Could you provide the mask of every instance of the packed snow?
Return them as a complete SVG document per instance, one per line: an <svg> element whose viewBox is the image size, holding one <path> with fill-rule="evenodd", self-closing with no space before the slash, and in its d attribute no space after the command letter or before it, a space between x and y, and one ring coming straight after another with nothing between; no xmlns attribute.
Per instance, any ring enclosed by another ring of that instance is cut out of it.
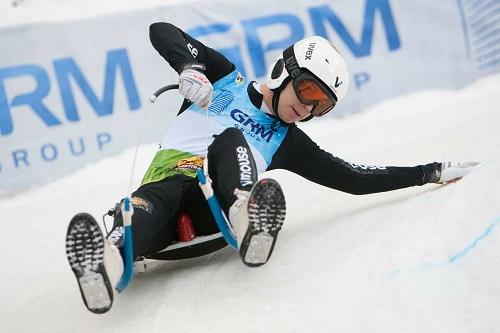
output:
<svg viewBox="0 0 500 333"><path fill-rule="evenodd" d="M93 315L83 305L75 279L66 261L64 239L68 221L76 212L87 211L98 218L138 183L154 153L155 145L140 145L133 187L129 185L134 149L91 165L71 175L0 202L3 229L0 235L2 271L0 275L0 313L2 332L226 332L352 331L429 332L490 332L499 330L500 286L500 133L500 78L498 74L480 80L460 91L427 91L384 102L363 113L341 119L315 120L300 126L325 149L340 157L359 164L410 165L445 160L482 162L466 178L448 186L429 185L380 194L353 196L316 185L288 172L274 171L264 175L278 179L284 188L288 208L286 221L271 260L263 267L251 269L242 264L237 253L228 248L201 258L175 262L149 261L145 273L136 273L130 287L118 296L112 309L105 315Z"/></svg>

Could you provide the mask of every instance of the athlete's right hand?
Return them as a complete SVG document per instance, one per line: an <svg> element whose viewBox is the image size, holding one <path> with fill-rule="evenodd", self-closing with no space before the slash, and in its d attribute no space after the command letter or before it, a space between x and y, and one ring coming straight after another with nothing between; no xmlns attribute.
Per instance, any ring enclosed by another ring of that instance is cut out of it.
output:
<svg viewBox="0 0 500 333"><path fill-rule="evenodd" d="M472 171L473 168L479 164L479 162L473 161L467 162L445 162L441 163L441 168L439 178L436 183L442 184L456 181L462 178Z"/></svg>
<svg viewBox="0 0 500 333"><path fill-rule="evenodd" d="M179 81L179 91L182 96L196 104L202 108L208 108L211 102L213 87L211 83L208 79L203 73L193 69L186 69L180 74Z"/></svg>

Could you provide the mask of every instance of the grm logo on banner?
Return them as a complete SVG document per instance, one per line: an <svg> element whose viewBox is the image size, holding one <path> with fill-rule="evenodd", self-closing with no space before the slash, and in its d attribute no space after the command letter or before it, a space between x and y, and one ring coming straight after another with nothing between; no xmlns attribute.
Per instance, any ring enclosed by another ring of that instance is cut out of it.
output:
<svg viewBox="0 0 500 333"><path fill-rule="evenodd" d="M64 118L58 117L54 111L44 101L51 91L51 84L47 70L38 65L28 64L4 68L0 68L0 140L14 136L19 131L21 136L31 135L28 130L22 128L25 118L16 121L16 109L23 106L30 110L35 118L47 126L47 130L59 127L69 122L76 123L82 121L75 100L75 95L70 81L75 83L97 117L105 117L113 114L115 102L115 89L119 72L125 90L128 106L131 111L139 110L141 104L128 55L125 48L107 51L104 72L104 86L102 98L98 97L86 78L82 70L73 58L57 59L53 61L53 67L64 113ZM10 162L15 169L32 166L32 155L36 153L31 151L27 148L17 148L10 152ZM17 78L31 78L35 83L34 89L11 96L7 95L10 81L14 84ZM59 158L59 149L55 142L41 144L38 159L45 162L52 162ZM86 151L83 136L76 139L67 139L69 153L74 156L84 155ZM95 147L100 151L113 140L111 134L107 132L100 132L95 134ZM2 171L0 162L0 172Z"/></svg>
<svg viewBox="0 0 500 333"><path fill-rule="evenodd" d="M389 51L395 51L401 47L401 41L390 5L389 0L366 0L363 14L361 39L358 43L344 23L328 4L310 7L307 10L314 34L330 39L328 35L328 27L334 30L345 44L354 57L358 58L370 56L373 43L374 28L378 17L380 18ZM254 77L261 78L266 74L267 67L265 59L265 53L277 50L282 50L297 41L305 37L305 31L304 24L298 16L291 14L276 14L271 16L259 17L241 21L246 41ZM232 28L233 24L216 23L206 26L201 26L190 29L188 33L195 38L201 38L208 35L228 33ZM271 26L288 26L291 35L285 39L273 41L264 46L258 31ZM227 48L219 48L218 50L234 63L239 70L245 75L249 72L244 63L241 48L236 46ZM356 88L360 89L361 85L367 83L370 77L367 72L353 74Z"/></svg>

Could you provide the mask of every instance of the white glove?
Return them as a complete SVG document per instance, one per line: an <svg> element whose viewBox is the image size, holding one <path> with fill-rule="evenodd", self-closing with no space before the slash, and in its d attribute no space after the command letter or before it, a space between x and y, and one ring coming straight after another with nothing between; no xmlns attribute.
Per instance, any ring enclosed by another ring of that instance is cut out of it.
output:
<svg viewBox="0 0 500 333"><path fill-rule="evenodd" d="M206 76L202 73L196 70L192 69L187 69L180 73L179 82L179 91L182 96L203 108L207 108L210 104L213 90L213 86Z"/></svg>
<svg viewBox="0 0 500 333"><path fill-rule="evenodd" d="M464 163L456 162L445 162L441 163L441 170L439 180L436 182L441 184L443 183L456 181L460 179L469 173L475 166L479 164L479 162L471 161L469 162L462 162Z"/></svg>

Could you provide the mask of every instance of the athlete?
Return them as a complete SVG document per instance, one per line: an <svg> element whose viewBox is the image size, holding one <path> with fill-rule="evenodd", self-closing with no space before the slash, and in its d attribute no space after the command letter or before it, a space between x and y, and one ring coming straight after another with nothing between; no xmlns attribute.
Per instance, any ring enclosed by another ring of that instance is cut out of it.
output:
<svg viewBox="0 0 500 333"><path fill-rule="evenodd" d="M204 158L208 155L208 169L215 193L237 239L238 250L243 263L251 267L263 265L269 260L285 218L285 198L278 182L272 179L258 179L258 175L267 170L286 169L315 183L352 194L364 194L388 191L431 183L444 183L459 179L468 173L476 163L432 163L408 167L365 167L349 163L323 150L296 126L296 122L320 118L332 110L346 95L349 83L349 74L343 57L332 43L319 36L308 37L288 47L269 69L266 82L262 84L246 80L226 57L168 23L155 23L150 26L150 40L157 51L179 75L179 92L185 99L177 116L163 140L144 177L141 186L132 195L134 210L132 229L134 257L151 256L177 241L177 222L181 212L190 215L197 236L217 234L219 231L195 177L195 170L203 166ZM85 304L92 312L103 313L111 307L115 286L123 271L122 248L123 232L121 211L117 210L112 231L105 240L96 224L73 220L68 228L67 245L68 259L77 278ZM205 248L193 256L215 251L226 245L221 243ZM90 282L85 277L91 275L96 278Z"/></svg>

